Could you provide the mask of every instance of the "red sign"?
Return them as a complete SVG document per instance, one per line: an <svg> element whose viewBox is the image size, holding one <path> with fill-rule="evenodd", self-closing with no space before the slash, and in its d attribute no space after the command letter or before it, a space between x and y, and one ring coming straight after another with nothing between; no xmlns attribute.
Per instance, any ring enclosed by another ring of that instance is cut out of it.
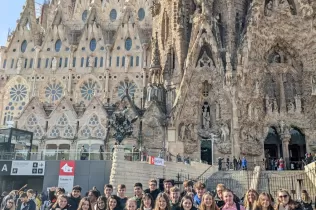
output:
<svg viewBox="0 0 316 210"><path fill-rule="evenodd" d="M74 176L75 172L75 161L60 161L59 176Z"/></svg>
<svg viewBox="0 0 316 210"><path fill-rule="evenodd" d="M149 164L154 165L154 161L155 157L153 156L149 156L148 160L149 158Z"/></svg>

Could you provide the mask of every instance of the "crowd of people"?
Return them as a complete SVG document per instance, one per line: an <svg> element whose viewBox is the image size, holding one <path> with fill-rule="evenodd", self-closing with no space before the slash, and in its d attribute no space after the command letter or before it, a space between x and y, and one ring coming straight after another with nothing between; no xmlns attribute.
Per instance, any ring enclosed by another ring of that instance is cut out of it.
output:
<svg viewBox="0 0 316 210"><path fill-rule="evenodd" d="M316 209L316 204L312 205L313 201L306 190L301 191L300 200L293 200L289 192L283 188L279 190L275 199L268 193L262 193L258 194L257 190L249 189L242 198L238 198L231 189L226 188L224 184L218 184L216 188L213 192L207 192L206 185L198 180L195 184L189 180L183 183L183 190L181 193L179 187L174 186L174 180L164 180L162 190L159 189L157 181L154 178L148 181L148 189L143 190L143 186L140 182L133 185L134 196L129 198L126 195L126 186L123 184L118 185L115 194L113 185L107 184L104 187L104 195L94 187L86 193L82 195L82 188L78 185L73 187L71 192L67 195L64 188L56 187L50 189L48 195L43 194L37 197L32 189L25 191L13 191L2 197L1 206L0 210L311 210Z"/></svg>

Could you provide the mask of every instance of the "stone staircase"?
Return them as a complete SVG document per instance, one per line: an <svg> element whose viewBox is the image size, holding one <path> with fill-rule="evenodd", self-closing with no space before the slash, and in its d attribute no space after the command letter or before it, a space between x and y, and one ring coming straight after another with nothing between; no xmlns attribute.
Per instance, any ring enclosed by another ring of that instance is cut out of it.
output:
<svg viewBox="0 0 316 210"><path fill-rule="evenodd" d="M275 199L277 196L277 191L280 189L287 189L290 193L293 199L299 199L300 197L300 192L303 190L307 190L310 195L315 197L316 193L316 186L315 186L307 175L305 171L263 171L260 175L259 180L258 191L259 193L264 192L269 192ZM315 174L315 178L316 180L316 176Z"/></svg>
<svg viewBox="0 0 316 210"><path fill-rule="evenodd" d="M228 188L232 190L239 198L243 197L247 190L251 188L253 180L255 179L255 173L252 171L218 171L210 176L207 180L207 188L209 191L213 191L217 189L216 188L217 184L223 184Z"/></svg>

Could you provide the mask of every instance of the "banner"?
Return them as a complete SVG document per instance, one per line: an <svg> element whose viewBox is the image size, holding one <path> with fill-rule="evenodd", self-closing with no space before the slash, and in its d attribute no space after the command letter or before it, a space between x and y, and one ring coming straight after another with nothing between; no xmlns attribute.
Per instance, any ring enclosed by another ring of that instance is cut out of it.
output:
<svg viewBox="0 0 316 210"><path fill-rule="evenodd" d="M149 164L154 165L160 166L164 166L164 159L152 156L149 156Z"/></svg>
<svg viewBox="0 0 316 210"><path fill-rule="evenodd" d="M62 187L64 188L66 192L71 192L73 187L74 182L75 168L75 161L60 161L59 174L58 187Z"/></svg>
<svg viewBox="0 0 316 210"><path fill-rule="evenodd" d="M45 161L12 161L11 174L12 175L16 175L33 176L44 176L45 170Z"/></svg>

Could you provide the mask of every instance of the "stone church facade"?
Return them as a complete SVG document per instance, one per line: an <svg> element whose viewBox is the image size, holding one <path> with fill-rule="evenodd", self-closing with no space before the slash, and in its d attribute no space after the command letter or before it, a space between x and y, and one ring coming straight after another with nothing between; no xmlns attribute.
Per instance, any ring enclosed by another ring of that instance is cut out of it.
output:
<svg viewBox="0 0 316 210"><path fill-rule="evenodd" d="M108 151L114 143L113 129L109 129L110 107L120 110L127 107L127 115L131 118L138 116L132 135L123 142L128 147L135 145L144 146L156 154L164 147L173 157L178 153L211 163L219 157L245 156L250 159L275 158L282 157L296 162L306 153L316 150L315 114L316 76L314 66L316 46L314 42L316 30L314 23L316 6L312 1L306 0L139 0L48 0L42 5L40 15L35 13L35 0L27 0L15 30L9 35L7 45L1 48L0 76L0 124L5 127L8 121L14 121L16 127L34 132L34 151L78 151L83 144L92 152L97 152L103 144Z"/></svg>

